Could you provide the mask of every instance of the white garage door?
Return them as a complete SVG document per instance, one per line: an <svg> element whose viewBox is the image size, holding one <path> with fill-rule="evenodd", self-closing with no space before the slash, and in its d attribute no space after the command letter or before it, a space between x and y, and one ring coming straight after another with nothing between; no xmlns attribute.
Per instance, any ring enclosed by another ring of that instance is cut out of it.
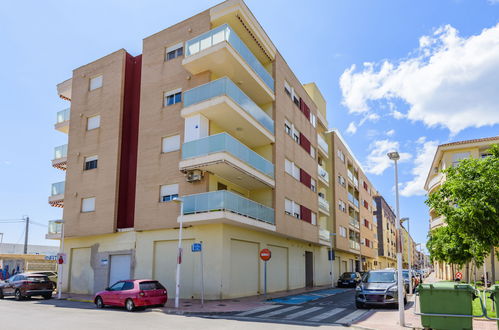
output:
<svg viewBox="0 0 499 330"><path fill-rule="evenodd" d="M71 257L70 280L70 293L88 294L92 294L93 288L93 276L94 276L90 261L91 259L91 248L75 248L71 250Z"/></svg>
<svg viewBox="0 0 499 330"><path fill-rule="evenodd" d="M288 289L288 249L284 247L272 246L270 244L268 248L271 250L271 259L267 263L267 291L272 292L286 290Z"/></svg>
<svg viewBox="0 0 499 330"><path fill-rule="evenodd" d="M233 297L237 297L255 295L258 293L259 278L259 247L257 243L235 240L231 240L230 281L230 295Z"/></svg>
<svg viewBox="0 0 499 330"><path fill-rule="evenodd" d="M154 254L153 279L157 280L167 288L169 297L175 298L175 290L176 271L178 240L172 240L170 241L158 241L154 242ZM194 273L194 257L191 251L191 245L195 240L183 240L182 242L183 254L181 268L181 281L180 298L192 298L194 291L193 285Z"/></svg>
<svg viewBox="0 0 499 330"><path fill-rule="evenodd" d="M121 280L126 280L130 279L131 255L111 255L110 260L110 266L109 281L108 285L110 286L117 282Z"/></svg>

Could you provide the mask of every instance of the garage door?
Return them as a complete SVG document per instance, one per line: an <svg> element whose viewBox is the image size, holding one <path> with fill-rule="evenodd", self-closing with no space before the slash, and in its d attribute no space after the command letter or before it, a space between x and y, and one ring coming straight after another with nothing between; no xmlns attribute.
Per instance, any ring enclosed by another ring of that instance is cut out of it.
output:
<svg viewBox="0 0 499 330"><path fill-rule="evenodd" d="M90 261L91 261L91 248L75 248L71 250L71 257L70 280L70 293L93 294L93 276L94 276Z"/></svg>
<svg viewBox="0 0 499 330"><path fill-rule="evenodd" d="M177 240L173 240L169 241L155 241L154 247L153 279L160 281L167 289L170 297L175 298L175 292L176 270L178 242ZM193 285L194 271L194 262L193 253L191 251L191 245L195 240L183 240L182 243L183 253L181 269L181 283L180 298L192 298L194 291Z"/></svg>
<svg viewBox="0 0 499 330"><path fill-rule="evenodd" d="M110 270L109 281L108 285L110 286L117 282L121 280L126 280L130 279L131 255L111 255L110 262Z"/></svg>
<svg viewBox="0 0 499 330"><path fill-rule="evenodd" d="M259 278L259 257L258 255L259 251L257 243L235 240L231 240L230 279L230 296L235 297L254 295L258 294Z"/></svg>
<svg viewBox="0 0 499 330"><path fill-rule="evenodd" d="M267 263L268 292L287 290L288 288L288 249L284 247L273 246L269 245L272 255L271 259Z"/></svg>

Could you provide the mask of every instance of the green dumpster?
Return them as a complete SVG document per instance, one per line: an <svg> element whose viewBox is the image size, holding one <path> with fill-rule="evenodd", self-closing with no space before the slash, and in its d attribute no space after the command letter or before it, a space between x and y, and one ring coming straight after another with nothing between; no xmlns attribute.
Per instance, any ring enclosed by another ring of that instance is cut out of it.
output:
<svg viewBox="0 0 499 330"><path fill-rule="evenodd" d="M422 284L418 286L418 293L420 305L420 312L415 314L421 315L421 320L423 327L442 330L472 329L472 316L473 311L472 303L477 294L477 290L472 286L468 284L457 284L450 282L439 282L431 284ZM476 315L478 317L484 315Z"/></svg>

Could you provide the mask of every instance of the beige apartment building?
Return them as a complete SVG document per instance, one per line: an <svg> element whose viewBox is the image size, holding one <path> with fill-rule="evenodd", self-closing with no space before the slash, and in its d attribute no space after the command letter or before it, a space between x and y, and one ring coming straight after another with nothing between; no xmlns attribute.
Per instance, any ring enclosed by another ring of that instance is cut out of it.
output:
<svg viewBox="0 0 499 330"><path fill-rule="evenodd" d="M390 206L382 196L379 195L374 197L376 204L376 211L375 215L377 219L378 227L377 226L378 234L378 269L391 268L396 268L396 215Z"/></svg>
<svg viewBox="0 0 499 330"><path fill-rule="evenodd" d="M492 144L499 144L499 136L493 137L454 142L440 145L439 145L433 159L431 167L425 183L425 189L429 195L438 189L445 180L445 174L440 171L458 164L460 160L468 158L484 158L490 155L488 151ZM435 262L434 267L437 278L441 279L450 280L454 278L455 273L459 268L440 262ZM445 218L438 215L433 209L429 209L429 214L430 230L446 225ZM472 269L469 275L472 279L475 275L478 281L483 274L483 267L475 271ZM491 260L489 255L485 262L488 275L491 276ZM499 263L496 257L495 261L495 278L499 279ZM462 270L464 278L468 272Z"/></svg>
<svg viewBox="0 0 499 330"><path fill-rule="evenodd" d="M367 181L358 164L334 133L327 133L326 103L315 83L302 85L243 1L229 0L144 39L142 53L134 57L122 49L75 69L71 78L57 86L59 96L68 101L68 109L58 113L55 129L68 134L68 145L56 148L53 166L66 172L66 180L53 185L49 202L52 206L63 207L65 253L69 262L64 269L63 291L87 294L100 290L122 278L151 278L159 280L170 290L170 296L174 292L179 224L183 224L181 298L199 297L201 292L199 252L191 252L191 243L203 243L205 295L208 300L260 294L263 290L263 263L258 256L260 249L267 248L273 253L268 265L268 292L330 283L328 251L331 245L331 227L337 234L334 247L340 250L338 262L344 270L353 269L355 260L364 260L363 269L371 268L377 253L376 224L373 220L372 185ZM339 218L337 195L341 195L345 207ZM332 164L338 168L338 174L329 175L327 169ZM340 190L336 177L341 173L345 181ZM345 160L340 164L337 152L341 148ZM62 229L52 223L54 235ZM355 223L350 222L349 213L357 219ZM340 225L345 231L345 237L339 234ZM331 217L338 218L335 228Z"/></svg>
<svg viewBox="0 0 499 330"><path fill-rule="evenodd" d="M329 152L328 165L330 176L330 184L327 190L327 196L330 202L330 215L329 230L334 233L334 240L335 260L334 265L335 277L347 271L364 271L377 268L378 242L377 219L373 216L376 211L376 207L373 198L376 194L376 190L367 178L357 160L341 135L336 129L327 132L327 141L329 145Z"/></svg>

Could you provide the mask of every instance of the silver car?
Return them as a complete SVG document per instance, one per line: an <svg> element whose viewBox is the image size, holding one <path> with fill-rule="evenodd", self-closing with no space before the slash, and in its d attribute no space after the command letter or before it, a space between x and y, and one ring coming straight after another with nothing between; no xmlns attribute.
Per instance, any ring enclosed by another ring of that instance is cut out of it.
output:
<svg viewBox="0 0 499 330"><path fill-rule="evenodd" d="M397 275L396 270L375 270L373 271L369 271L363 278L361 283L356 288L356 297L355 299L357 308L363 308L367 305L389 305L398 306L398 298ZM404 306L407 302L406 291L403 289L404 299Z"/></svg>

